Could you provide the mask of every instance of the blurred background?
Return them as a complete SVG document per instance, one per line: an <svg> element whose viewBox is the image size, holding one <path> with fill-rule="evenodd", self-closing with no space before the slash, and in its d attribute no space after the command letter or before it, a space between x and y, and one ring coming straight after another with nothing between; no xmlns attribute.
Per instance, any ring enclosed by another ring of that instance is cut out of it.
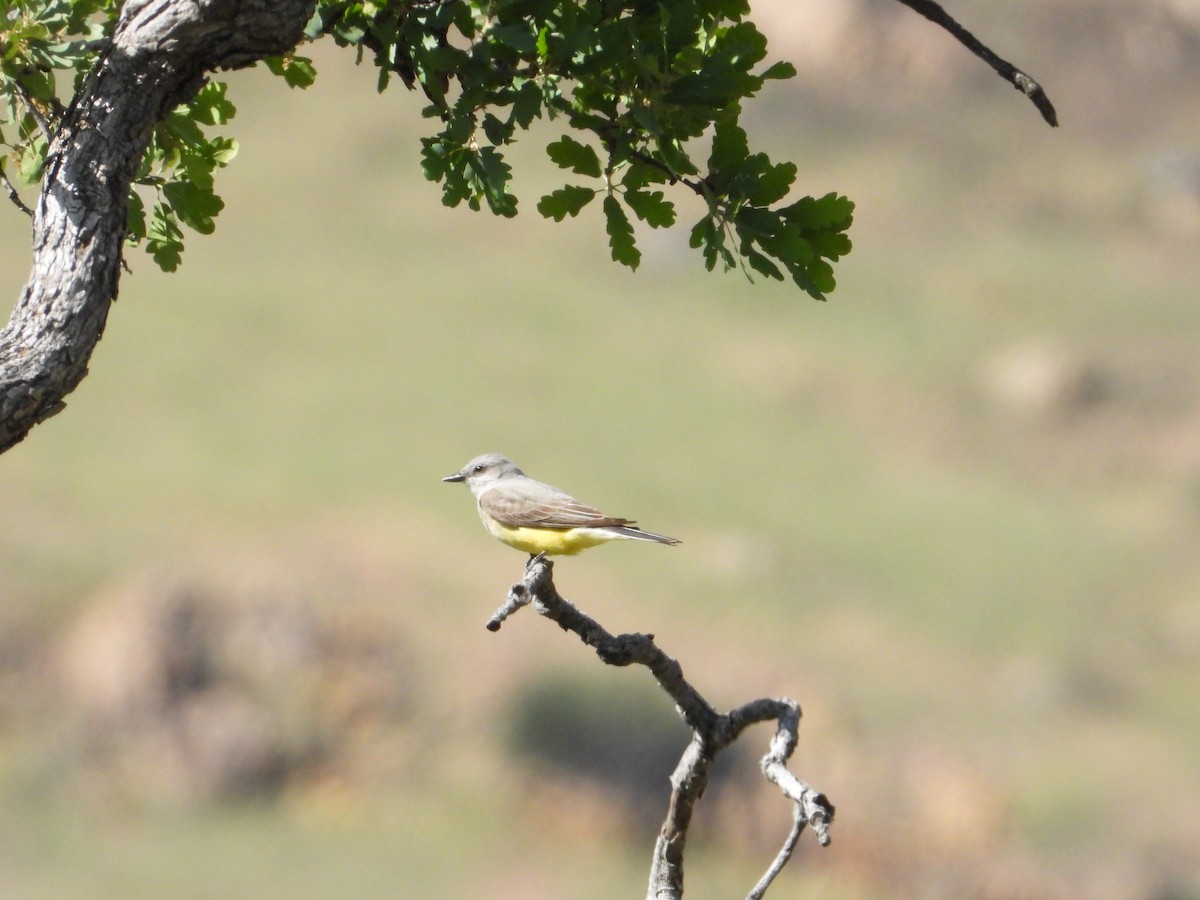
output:
<svg viewBox="0 0 1200 900"><path fill-rule="evenodd" d="M1045 85L1061 116L1058 130L946 34L894 2L763 0L754 18L801 77L769 88L748 119L753 142L800 165L800 193L844 192L857 202L853 254L837 266L838 289L826 305L780 286L707 273L680 230L642 235L643 267L634 275L610 261L598 208L557 226L535 214L537 197L565 182L540 149L560 131L544 124L512 153L523 213L513 222L445 207L419 171L420 99L399 89L377 96L373 72L326 43L310 48L321 73L313 89L295 93L259 69L230 76L241 154L217 181L226 206L213 237L191 237L180 273L167 277L136 252L88 376L60 414L0 460L0 890L5 897L382 897L597 898L640 896L685 728L645 672L605 669L577 641L530 613L483 630L524 561L483 532L466 490L438 481L480 451L505 451L531 474L685 542L676 549L622 543L557 565L558 588L613 631L651 631L716 707L787 693L806 710L792 769L838 804L831 848L806 837L770 897L1200 898L1200 104L1200 4L1193 0L956 1L949 12ZM786 836L791 811L756 770L770 733L760 726L728 754L698 812L687 856L689 898L744 896ZM0 220L0 295L15 299L28 274L28 222L11 210Z"/></svg>

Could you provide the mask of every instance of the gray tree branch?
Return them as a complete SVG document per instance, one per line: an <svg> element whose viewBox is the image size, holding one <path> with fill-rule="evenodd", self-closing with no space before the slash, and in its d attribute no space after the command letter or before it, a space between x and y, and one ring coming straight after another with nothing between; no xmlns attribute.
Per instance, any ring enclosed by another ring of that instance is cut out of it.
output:
<svg viewBox="0 0 1200 900"><path fill-rule="evenodd" d="M1054 127L1058 126L1056 110L1040 84L1027 74L999 56L947 13L936 0L897 0L947 31L978 57L992 67L995 72L1028 97L1048 124Z"/></svg>
<svg viewBox="0 0 1200 900"><path fill-rule="evenodd" d="M86 376L88 360L103 332L110 305L116 299L130 185L154 125L201 88L208 71L245 65L296 45L316 0L128 0L112 39L63 117L50 145L42 190L34 211L31 274L7 325L0 333L0 453L21 441L34 426L62 409L66 395Z"/></svg>
<svg viewBox="0 0 1200 900"><path fill-rule="evenodd" d="M789 859L804 826L811 825L820 843L827 846L835 809L825 796L795 777L786 765L796 746L801 712L798 703L788 698L754 700L721 715L685 679L680 664L657 647L651 634L611 634L559 594L552 580L552 563L540 556L529 560L522 580L511 587L505 601L487 622L488 630L497 631L505 620L527 604L540 614L579 636L607 665L645 665L672 699L693 736L671 777L672 791L666 816L655 846L646 900L675 900L682 897L686 837L694 809L707 784L708 770L717 753L735 741L749 725L774 720L778 726L760 766L764 774L793 804L794 825L784 846L748 897L760 898Z"/></svg>

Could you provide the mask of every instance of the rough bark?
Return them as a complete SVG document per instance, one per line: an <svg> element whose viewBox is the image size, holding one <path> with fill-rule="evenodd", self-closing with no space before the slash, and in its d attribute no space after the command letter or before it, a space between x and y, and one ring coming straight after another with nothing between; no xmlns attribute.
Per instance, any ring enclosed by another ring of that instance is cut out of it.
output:
<svg viewBox="0 0 1200 900"><path fill-rule="evenodd" d="M316 0L129 0L110 42L66 113L50 146L42 191L33 217L32 272L6 327L0 333L0 453L22 440L32 427L63 409L65 396L84 378L92 351L102 335L109 308L117 294L129 187L155 124L200 89L208 72L245 65L296 46Z"/></svg>
<svg viewBox="0 0 1200 900"><path fill-rule="evenodd" d="M717 753L737 740L747 727L761 722L776 721L777 729L761 762L762 773L793 803L793 828L765 874L748 894L748 900L760 900L790 858L803 829L810 825L823 846L828 845L835 809L827 797L793 775L786 765L797 745L801 712L798 703L788 698L765 698L748 702L722 715L685 679L681 665L657 646L653 634L612 634L559 594L552 578L552 564L543 554L529 559L522 581L512 585L504 602L485 624L489 631L498 631L509 617L528 604L563 629L575 633L605 664L617 666L644 665L675 703L677 711L694 734L670 779L672 789L667 812L655 846L646 896L648 900L681 900L683 893L685 844L694 809L707 786L709 769Z"/></svg>

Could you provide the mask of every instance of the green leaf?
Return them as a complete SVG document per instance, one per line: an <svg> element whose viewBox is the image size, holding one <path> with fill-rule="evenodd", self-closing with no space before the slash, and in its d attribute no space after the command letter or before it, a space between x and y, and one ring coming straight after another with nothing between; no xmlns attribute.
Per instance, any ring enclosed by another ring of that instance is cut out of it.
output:
<svg viewBox="0 0 1200 900"><path fill-rule="evenodd" d="M490 112L485 114L482 124L483 130L489 141L494 145L499 145L508 143L512 136L515 126L510 122L502 121Z"/></svg>
<svg viewBox="0 0 1200 900"><path fill-rule="evenodd" d="M849 227L853 218L854 203L847 198L831 192L821 198L805 197L781 210L781 214L790 221L806 229L830 229L841 231Z"/></svg>
<svg viewBox="0 0 1200 900"><path fill-rule="evenodd" d="M505 46L524 54L535 54L538 50L538 36L531 32L527 25L497 25L488 30L490 38Z"/></svg>
<svg viewBox="0 0 1200 900"><path fill-rule="evenodd" d="M792 63L785 61L779 61L772 65L759 76L765 80L784 80L792 78L797 75L797 71L795 67Z"/></svg>
<svg viewBox="0 0 1200 900"><path fill-rule="evenodd" d="M636 270L641 258L641 254L636 247L633 229L619 202L611 193L604 197L603 208L606 219L606 230L609 237L609 243L613 260Z"/></svg>
<svg viewBox="0 0 1200 900"><path fill-rule="evenodd" d="M747 0L711 0L708 4L714 14L734 21L738 21L750 12L750 6Z"/></svg>
<svg viewBox="0 0 1200 900"><path fill-rule="evenodd" d="M448 160L447 145L441 140L434 138L422 138L421 165L424 174L427 180L435 182L441 181L445 176L448 170Z"/></svg>
<svg viewBox="0 0 1200 900"><path fill-rule="evenodd" d="M283 78L288 87L293 89L298 88L303 89L309 87L315 82L316 74L315 66L310 58L298 56L290 53L286 55L266 57L264 61L268 69L274 74Z"/></svg>
<svg viewBox="0 0 1200 900"><path fill-rule="evenodd" d="M481 184L484 195L492 212L510 218L517 214L517 198L508 192L508 185L511 178L511 167L504 161L503 156L492 147L483 147L479 152L478 157L480 165L478 171L481 177Z"/></svg>
<svg viewBox="0 0 1200 900"><path fill-rule="evenodd" d="M746 247L743 251L748 264L756 271L775 280L782 281L784 277L783 272L767 257L750 247Z"/></svg>
<svg viewBox="0 0 1200 900"><path fill-rule="evenodd" d="M182 242L166 242L150 240L147 244L147 250L161 270L168 273L175 272L181 263L181 256L183 248Z"/></svg>
<svg viewBox="0 0 1200 900"><path fill-rule="evenodd" d="M527 129L535 118L541 116L542 104L542 92L535 81L525 81L517 91L509 120L523 129Z"/></svg>
<svg viewBox="0 0 1200 900"><path fill-rule="evenodd" d="M197 120L187 113L188 107L181 107L163 119L156 128L156 133L165 146L192 145L203 143L205 139L203 132Z"/></svg>
<svg viewBox="0 0 1200 900"><path fill-rule="evenodd" d="M34 71L21 72L18 80L27 93L34 98L39 100L48 101L55 96L55 80L52 72Z"/></svg>
<svg viewBox="0 0 1200 900"><path fill-rule="evenodd" d="M17 165L17 177L22 184L30 186L38 183L44 169L48 145L39 131L26 143L18 148Z"/></svg>
<svg viewBox="0 0 1200 900"><path fill-rule="evenodd" d="M225 124L233 118L236 112L234 104L226 99L227 84L220 82L210 81L202 87L187 105L188 115L197 122L209 125Z"/></svg>
<svg viewBox="0 0 1200 900"><path fill-rule="evenodd" d="M710 242L713 231L715 227L713 220L709 217L704 217L698 221L691 231L689 237L689 247L696 249L701 247Z"/></svg>
<svg viewBox="0 0 1200 900"><path fill-rule="evenodd" d="M740 126L735 118L728 118L717 121L714 128L709 167L715 171L736 167L749 156L749 151L747 134Z"/></svg>
<svg viewBox="0 0 1200 900"><path fill-rule="evenodd" d="M812 247L804 238L799 228L794 225L786 225L775 234L761 236L758 240L759 245L771 255L782 262L790 268L794 266L804 266L810 263L814 257Z"/></svg>
<svg viewBox="0 0 1200 900"><path fill-rule="evenodd" d="M664 127L659 114L659 108L655 105L642 105L634 108L630 113L633 121L647 137L660 138L664 137Z"/></svg>
<svg viewBox="0 0 1200 900"><path fill-rule="evenodd" d="M183 247L182 234L177 222L169 209L162 204L155 204L152 211L146 246L147 251L164 272L174 272L180 264Z"/></svg>
<svg viewBox="0 0 1200 900"><path fill-rule="evenodd" d="M816 260L807 267L807 273L811 287L807 287L803 284L799 284L811 293L817 299L825 299L823 295L833 291L836 285L832 267L823 260Z"/></svg>
<svg viewBox="0 0 1200 900"><path fill-rule="evenodd" d="M784 198L788 193L797 175L797 166L789 162L768 167L754 182L747 194L748 201L757 206L767 206Z"/></svg>
<svg viewBox="0 0 1200 900"><path fill-rule="evenodd" d="M230 138L218 137L210 141L206 153L207 158L217 167L224 167L236 157L239 149L239 145L236 139Z"/></svg>
<svg viewBox="0 0 1200 900"><path fill-rule="evenodd" d="M750 206L744 206L739 210L734 218L735 225L744 238L751 240L757 240L763 236L775 234L782 228L785 221L778 212L763 208Z"/></svg>
<svg viewBox="0 0 1200 900"><path fill-rule="evenodd" d="M537 209L542 216L553 219L559 223L567 216L575 217L586 205L594 199L597 193L596 189L579 186L568 185L547 195L543 196L537 205Z"/></svg>
<svg viewBox="0 0 1200 900"><path fill-rule="evenodd" d="M669 181L669 175L661 169L635 159L628 164L621 179L621 185L629 190L639 190L651 184L663 184Z"/></svg>
<svg viewBox="0 0 1200 900"><path fill-rule="evenodd" d="M326 3L318 3L313 15L305 26L304 35L308 40L315 40L329 32L333 22L342 14L342 8Z"/></svg>
<svg viewBox="0 0 1200 900"><path fill-rule="evenodd" d="M719 35L713 46L712 54L716 59L726 60L731 64L745 71L766 56L767 39L752 22L744 21L732 26Z"/></svg>
<svg viewBox="0 0 1200 900"><path fill-rule="evenodd" d="M599 158L594 149L575 140L569 136L565 136L559 140L548 145L546 151L552 161L562 168L569 169L577 174L594 177L599 177L603 174Z"/></svg>
<svg viewBox="0 0 1200 900"><path fill-rule="evenodd" d="M128 200L126 222L126 230L127 240L133 244L137 244L146 237L146 218L144 202L138 193L131 191Z"/></svg>
<svg viewBox="0 0 1200 900"><path fill-rule="evenodd" d="M761 80L728 65L711 64L703 70L678 77L663 95L669 102L683 106L694 106L714 113L725 109L738 98L752 95L761 84Z"/></svg>
<svg viewBox="0 0 1200 900"><path fill-rule="evenodd" d="M699 171L679 142L670 141L658 142L658 153L662 160L675 176L694 175Z"/></svg>
<svg viewBox="0 0 1200 900"><path fill-rule="evenodd" d="M725 245L725 233L713 216L709 215L699 220L690 233L689 246L696 248L701 248L707 270L712 271L718 261L722 261L726 271L734 266L735 260L732 254Z"/></svg>
<svg viewBox="0 0 1200 900"><path fill-rule="evenodd" d="M676 217L674 204L664 199L664 195L662 191L648 192L628 190L624 194L624 198L628 206L634 211L638 218L655 228L668 227L674 224Z"/></svg>
<svg viewBox="0 0 1200 900"><path fill-rule="evenodd" d="M224 207L223 201L210 190L200 187L189 181L177 180L164 185L163 194L180 221L202 234L210 234L215 228L214 218Z"/></svg>

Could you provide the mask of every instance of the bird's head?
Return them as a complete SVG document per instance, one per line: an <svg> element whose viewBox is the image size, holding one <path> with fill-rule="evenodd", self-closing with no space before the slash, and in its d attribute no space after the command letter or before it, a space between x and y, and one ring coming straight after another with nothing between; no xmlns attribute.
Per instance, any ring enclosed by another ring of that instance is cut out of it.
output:
<svg viewBox="0 0 1200 900"><path fill-rule="evenodd" d="M490 453L475 457L457 472L441 479L445 482L465 482L473 494L477 497L492 486L499 480L505 477L525 474L509 459L500 453Z"/></svg>

